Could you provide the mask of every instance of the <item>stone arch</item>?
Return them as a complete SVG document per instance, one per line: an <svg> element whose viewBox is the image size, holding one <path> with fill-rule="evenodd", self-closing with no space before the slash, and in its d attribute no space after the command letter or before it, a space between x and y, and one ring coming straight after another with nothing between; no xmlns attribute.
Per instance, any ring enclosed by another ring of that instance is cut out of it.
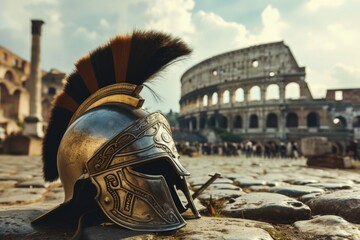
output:
<svg viewBox="0 0 360 240"><path fill-rule="evenodd" d="M360 116L356 116L353 121L353 127L356 128L360 128Z"/></svg>
<svg viewBox="0 0 360 240"><path fill-rule="evenodd" d="M333 118L333 124L335 128L340 129L346 129L347 125L347 121L345 117L338 115L340 116L335 116L337 117Z"/></svg>
<svg viewBox="0 0 360 240"><path fill-rule="evenodd" d="M9 70L5 72L4 79L9 80L7 81L13 82L14 80L14 74L10 71Z"/></svg>
<svg viewBox="0 0 360 240"><path fill-rule="evenodd" d="M227 129L228 127L228 122L227 117L223 116L224 115L219 115L218 118L218 125L220 128Z"/></svg>
<svg viewBox="0 0 360 240"><path fill-rule="evenodd" d="M278 84L270 84L266 89L266 100L279 99L280 97L279 91L279 87Z"/></svg>
<svg viewBox="0 0 360 240"><path fill-rule="evenodd" d="M269 128L277 128L278 126L278 118L276 114L274 113L269 113L267 116L266 123L266 127Z"/></svg>
<svg viewBox="0 0 360 240"><path fill-rule="evenodd" d="M211 100L211 104L213 105L217 105L218 103L218 93L216 92L215 91L212 95Z"/></svg>
<svg viewBox="0 0 360 240"><path fill-rule="evenodd" d="M242 88L238 88L237 90L236 88L235 95L235 101L238 102L243 102L244 100L244 90Z"/></svg>
<svg viewBox="0 0 360 240"><path fill-rule="evenodd" d="M223 101L222 99L224 105L225 104L226 104L230 102L230 91L229 90L225 90L223 93Z"/></svg>
<svg viewBox="0 0 360 240"><path fill-rule="evenodd" d="M319 127L320 125L320 121L318 113L314 112L310 112L307 116L307 127Z"/></svg>
<svg viewBox="0 0 360 240"><path fill-rule="evenodd" d="M249 94L250 92L249 100L252 101L257 101L261 100L261 90L259 86L255 85L256 86L251 87L250 91Z"/></svg>
<svg viewBox="0 0 360 240"><path fill-rule="evenodd" d="M239 115L238 115L234 117L233 126L235 128L242 128L243 126L243 121L241 116Z"/></svg>
<svg viewBox="0 0 360 240"><path fill-rule="evenodd" d="M203 105L204 106L208 106L208 95L204 95L202 99Z"/></svg>
<svg viewBox="0 0 360 240"><path fill-rule="evenodd" d="M298 116L297 114L293 112L289 112L286 117L286 127L292 128L293 127L298 127Z"/></svg>
<svg viewBox="0 0 360 240"><path fill-rule="evenodd" d="M250 114L249 128L258 128L259 126L259 120L257 115L256 114L252 114L251 116Z"/></svg>
<svg viewBox="0 0 360 240"><path fill-rule="evenodd" d="M197 108L199 108L200 104L200 100L199 97L195 97L194 100L194 104L196 105L193 105Z"/></svg>
<svg viewBox="0 0 360 240"><path fill-rule="evenodd" d="M300 86L299 84L295 82L290 82L292 83L288 83L285 88L285 98L288 99L299 99L301 95L300 94Z"/></svg>
<svg viewBox="0 0 360 240"><path fill-rule="evenodd" d="M1 83L0 84L0 100L1 108L3 109L3 113L5 117L9 118L13 118L17 119L18 118L19 108L20 99L21 95L21 91L19 89L15 90L11 95L5 84Z"/></svg>
<svg viewBox="0 0 360 240"><path fill-rule="evenodd" d="M202 129L206 128L206 120L207 122L206 116L202 116L200 117L200 121L199 125L200 129Z"/></svg>
<svg viewBox="0 0 360 240"><path fill-rule="evenodd" d="M207 124L209 128L214 128L216 125L216 120L214 116L212 116L208 119Z"/></svg>
<svg viewBox="0 0 360 240"><path fill-rule="evenodd" d="M193 131L197 129L197 122L195 117L191 117L189 120L189 130L192 130Z"/></svg>

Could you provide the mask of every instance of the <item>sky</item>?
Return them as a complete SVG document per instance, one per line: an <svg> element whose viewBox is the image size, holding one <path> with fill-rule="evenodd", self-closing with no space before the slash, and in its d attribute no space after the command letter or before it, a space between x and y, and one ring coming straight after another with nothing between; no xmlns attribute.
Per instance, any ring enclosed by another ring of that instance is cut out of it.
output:
<svg viewBox="0 0 360 240"><path fill-rule="evenodd" d="M343 88L360 88L360 24L360 0L300 0L296 1L282 0L125 0L15 0L2 0L0 18L0 45L28 60L30 59L31 35L31 19L41 19L45 21L42 34L41 64L43 69L48 70L56 68L66 73L71 73L77 60L91 51L99 45L105 43L116 34L126 34L135 29L164 31L182 39L194 50L191 56L167 68L151 86L163 98L159 103L153 98L148 90L144 89L142 94L145 99L145 107L153 111L158 110L165 112L170 110L179 111L180 87L180 77L187 69L203 60L222 53L254 45L283 40L290 48L300 66L306 67L306 80L314 98L325 98L326 89Z"/></svg>

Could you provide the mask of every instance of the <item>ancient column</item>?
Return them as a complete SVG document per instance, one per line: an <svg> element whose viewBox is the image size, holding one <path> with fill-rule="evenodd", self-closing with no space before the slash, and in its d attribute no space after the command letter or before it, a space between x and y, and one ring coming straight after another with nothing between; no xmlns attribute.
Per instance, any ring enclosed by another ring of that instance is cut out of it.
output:
<svg viewBox="0 0 360 240"><path fill-rule="evenodd" d="M30 77L27 83L27 87L29 92L30 98L30 114L25 120L25 124L24 135L30 136L43 137L44 134L43 131L41 101L42 89L40 61L41 37L41 28L44 23L42 20L31 20L32 24L31 28L32 32L31 62L31 66Z"/></svg>

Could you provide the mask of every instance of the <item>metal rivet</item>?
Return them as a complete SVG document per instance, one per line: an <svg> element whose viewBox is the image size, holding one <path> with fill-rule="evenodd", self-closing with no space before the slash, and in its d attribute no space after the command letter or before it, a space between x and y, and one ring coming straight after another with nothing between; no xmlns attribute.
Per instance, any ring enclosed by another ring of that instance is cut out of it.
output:
<svg viewBox="0 0 360 240"><path fill-rule="evenodd" d="M109 202L110 204L110 198L109 197L105 197L104 200L104 202L108 204Z"/></svg>

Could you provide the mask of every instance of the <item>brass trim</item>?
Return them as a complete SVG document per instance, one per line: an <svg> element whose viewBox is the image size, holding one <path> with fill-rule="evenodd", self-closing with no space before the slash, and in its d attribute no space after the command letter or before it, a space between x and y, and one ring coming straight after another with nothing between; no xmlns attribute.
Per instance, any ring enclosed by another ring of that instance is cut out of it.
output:
<svg viewBox="0 0 360 240"><path fill-rule="evenodd" d="M88 97L77 109L73 115L68 125L72 124L75 120L86 112L98 106L108 103L122 103L131 106L135 108L140 108L143 104L144 100L139 96L139 92L142 90L142 86L138 86L133 84L125 83L116 83L118 84L113 84L100 89Z"/></svg>

